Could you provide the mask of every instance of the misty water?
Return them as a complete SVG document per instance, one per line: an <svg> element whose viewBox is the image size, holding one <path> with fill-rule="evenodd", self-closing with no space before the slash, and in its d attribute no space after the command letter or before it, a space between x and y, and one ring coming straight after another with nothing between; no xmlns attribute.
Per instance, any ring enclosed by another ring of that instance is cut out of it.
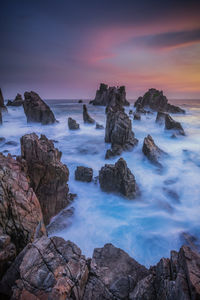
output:
<svg viewBox="0 0 200 300"><path fill-rule="evenodd" d="M105 152L111 146L104 143L105 130L96 130L94 125L84 125L82 117L82 104L78 104L77 101L51 100L47 101L52 109L59 123L54 125L42 126L35 124L27 124L22 106L18 108L8 107L8 113L3 115L4 124L0 129L0 137L6 137L6 143L0 143L0 151L7 155L7 151L14 155L20 155L20 138L23 134L34 132L38 134L44 133L48 138L56 141L55 146L63 153L61 161L68 166L70 172L69 185L70 192L78 194L72 205L75 209L70 225L59 231L54 232L53 234L75 242L86 256L91 256L95 247L101 247L106 243L111 243L123 249L142 264L149 266L155 263L163 256L168 257L171 249L178 250L183 242L182 233L186 232L197 237L200 237L200 219L199 215L200 209L200 101L178 101L186 111L186 115L174 115L173 118L181 122L187 136L181 136L175 139L171 138L171 133L165 131L163 126L158 126L155 122L156 114L142 116L141 121L132 120L133 131L139 140L139 145L130 152L124 152L122 156L135 177L141 193L139 199L128 200L118 195L110 194L101 191L99 186L96 182L86 183L74 181L74 171L79 164L93 168L95 177L102 166L106 163L115 163L120 157L105 161ZM163 160L164 169L160 173L144 156L142 152L143 138L150 133L158 146L169 154L169 157ZM88 104L89 114L99 123L105 125L106 118L105 113L105 107L96 107ZM72 131L68 129L67 120L69 116L77 120L80 125L80 130ZM125 110L133 109L133 104ZM9 144L10 140L16 142Z"/></svg>

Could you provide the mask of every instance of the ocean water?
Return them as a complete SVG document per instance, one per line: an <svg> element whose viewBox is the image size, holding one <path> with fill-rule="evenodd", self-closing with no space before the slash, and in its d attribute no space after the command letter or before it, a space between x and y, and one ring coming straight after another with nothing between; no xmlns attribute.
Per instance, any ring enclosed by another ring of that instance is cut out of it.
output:
<svg viewBox="0 0 200 300"><path fill-rule="evenodd" d="M162 256L168 257L171 249L178 250L183 242L182 233L186 232L200 238L200 107L200 101L184 100L176 101L176 104L182 106L186 111L186 115L174 115L173 118L181 122L186 133L186 137L182 136L175 139L171 139L171 133L164 130L163 126L158 126L155 122L156 114L143 116L141 121L132 120L133 131L139 140L138 146L132 152L124 152L122 156L135 177L142 195L135 200L128 200L120 196L103 192L95 182L83 183L74 180L74 171L78 165L92 167L94 171L94 177L98 175L100 168L106 163L115 163L120 157L105 161L105 152L111 146L104 143L104 130L96 130L94 125L84 125L82 117L82 105L73 100L47 100L59 123L54 125L43 126L36 124L28 124L22 108L8 107L8 113L3 116L4 124L0 128L0 137L5 137L7 142L14 141L14 144L0 143L0 151L5 153L9 152L13 155L20 155L20 138L23 134L34 132L39 135L43 132L48 138L56 141L55 146L63 153L61 161L68 166L70 173L69 186L70 192L78 194L72 205L75 209L70 225L59 231L53 232L53 234L75 242L87 257L91 257L94 247L101 247L106 243L112 243L126 251L139 262L148 266L155 264ZM168 158L163 160L164 169L160 173L144 156L142 152L143 139L147 134L151 134L156 144L169 154ZM88 110L90 114L96 121L105 126L105 107L96 107L88 104ZM68 129L67 120L69 116L77 120L80 125L80 130L72 131ZM133 104L125 110L133 109Z"/></svg>

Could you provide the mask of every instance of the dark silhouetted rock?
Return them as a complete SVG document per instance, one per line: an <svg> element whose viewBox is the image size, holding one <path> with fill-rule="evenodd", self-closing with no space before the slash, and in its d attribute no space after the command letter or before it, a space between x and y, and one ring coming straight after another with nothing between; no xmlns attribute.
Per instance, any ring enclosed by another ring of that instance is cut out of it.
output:
<svg viewBox="0 0 200 300"><path fill-rule="evenodd" d="M141 120L141 115L138 113L134 113L134 120Z"/></svg>
<svg viewBox="0 0 200 300"><path fill-rule="evenodd" d="M175 121L169 114L166 114L165 119L165 129L169 130L173 130L176 134L183 135L185 135L185 133L182 126L180 122Z"/></svg>
<svg viewBox="0 0 200 300"><path fill-rule="evenodd" d="M7 109L4 103L4 99L1 88L0 89L0 112L3 111L7 111Z"/></svg>
<svg viewBox="0 0 200 300"><path fill-rule="evenodd" d="M24 101L23 100L21 94L17 94L14 100L15 101L8 100L7 106L18 106L16 107L21 106L22 106Z"/></svg>
<svg viewBox="0 0 200 300"><path fill-rule="evenodd" d="M75 121L77 120L75 120L70 117L68 119L68 126L70 130L76 130L80 128L79 124Z"/></svg>
<svg viewBox="0 0 200 300"><path fill-rule="evenodd" d="M3 123L2 117L2 113L0 109L0 125L4 124Z"/></svg>
<svg viewBox="0 0 200 300"><path fill-rule="evenodd" d="M55 117L53 113L47 104L40 98L38 94L32 91L30 92L25 92L24 95L25 99L23 103L24 111L26 115L28 124L29 123L31 122L35 122L40 123L44 125L51 124L55 123L56 121Z"/></svg>
<svg viewBox="0 0 200 300"><path fill-rule="evenodd" d="M45 224L48 224L52 216L54 216L64 208L70 203L68 191L69 191L67 183L69 175L68 167L60 161L62 153L54 147L53 141L49 140L43 135L39 138L35 133L24 135L21 139L21 152L22 158L27 166L27 173L31 181L31 185L37 196L40 202L44 218Z"/></svg>
<svg viewBox="0 0 200 300"><path fill-rule="evenodd" d="M93 177L93 172L92 168L90 168L82 166L78 166L75 171L75 179L79 181L87 182L91 182Z"/></svg>
<svg viewBox="0 0 200 300"><path fill-rule="evenodd" d="M145 109L143 108L148 108L154 111L159 111L173 113L185 113L185 111L179 107L177 106L172 105L168 103L168 99L163 94L163 92L153 88L151 88L145 93L143 97L139 97L135 103L135 105L134 106L140 110Z"/></svg>
<svg viewBox="0 0 200 300"><path fill-rule="evenodd" d="M160 125L165 124L165 121L166 113L159 111L157 113L156 119L156 123L158 123Z"/></svg>
<svg viewBox="0 0 200 300"><path fill-rule="evenodd" d="M126 197L129 198L134 198L136 195L138 190L137 187L134 175L131 172L127 166L126 161L122 158L121 158L114 164L107 164L103 167L101 169L99 172L99 179L100 185L102 190L109 192L115 192L120 193Z"/></svg>
<svg viewBox="0 0 200 300"><path fill-rule="evenodd" d="M166 152L165 152L158 147L155 143L151 135L147 135L149 136L145 137L142 150L146 157L154 164L160 167L163 165L160 162L161 159L165 156L167 156Z"/></svg>
<svg viewBox="0 0 200 300"><path fill-rule="evenodd" d="M101 82L99 90L97 90L95 98L93 101L90 101L91 104L96 105L107 106L111 106L115 105L116 102L120 102L122 106L129 106L130 104L126 99L126 95L125 86L117 87L107 87L109 86Z"/></svg>
<svg viewBox="0 0 200 300"><path fill-rule="evenodd" d="M96 123L96 129L104 129L104 126L98 123Z"/></svg>
<svg viewBox="0 0 200 300"><path fill-rule="evenodd" d="M83 100L80 99L78 102L79 103L83 103Z"/></svg>
<svg viewBox="0 0 200 300"><path fill-rule="evenodd" d="M83 117L84 123L94 124L95 122L95 120L91 118L87 110L87 107L84 103L83 108Z"/></svg>

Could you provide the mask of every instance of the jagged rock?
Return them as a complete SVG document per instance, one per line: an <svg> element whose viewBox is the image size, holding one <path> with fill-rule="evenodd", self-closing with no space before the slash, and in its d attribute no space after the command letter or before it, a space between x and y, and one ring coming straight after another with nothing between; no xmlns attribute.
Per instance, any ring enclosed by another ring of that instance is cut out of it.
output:
<svg viewBox="0 0 200 300"><path fill-rule="evenodd" d="M43 237L38 239L32 244L26 247L22 256L16 263L15 269L18 271L18 277L13 288L13 294L11 299L15 300L30 299L38 300L47 299L57 300L70 299L82 299L85 287L88 277L88 269L85 257L81 254L81 250L72 242L63 240L62 238L56 237L49 238ZM5 287L6 283L4 280L4 293L8 292ZM8 270L7 278L9 278L9 272L13 270Z"/></svg>
<svg viewBox="0 0 200 300"><path fill-rule="evenodd" d="M76 130L80 128L79 124L75 121L77 120L75 120L70 117L68 119L68 126L70 130Z"/></svg>
<svg viewBox="0 0 200 300"><path fill-rule="evenodd" d="M7 109L4 103L4 99L1 88L0 89L0 112L5 111L7 111Z"/></svg>
<svg viewBox="0 0 200 300"><path fill-rule="evenodd" d="M134 120L141 120L141 115L138 113L134 113Z"/></svg>
<svg viewBox="0 0 200 300"><path fill-rule="evenodd" d="M125 86L117 87L107 87L109 86L101 82L99 90L97 90L95 98L93 101L90 101L90 104L97 105L107 106L111 106L115 105L116 101L121 103L122 106L129 106L130 104L126 99L126 95Z"/></svg>
<svg viewBox="0 0 200 300"><path fill-rule="evenodd" d="M12 242L15 246L18 253L21 250L25 247L27 243L33 241L34 237L45 233L46 231L43 224L43 218L40 205L38 200L34 192L30 186L22 165L10 156L6 157L0 154L0 228L3 234L10 236Z"/></svg>
<svg viewBox="0 0 200 300"><path fill-rule="evenodd" d="M172 105L168 103L168 99L163 94L163 92L153 88L151 88L145 93L143 97L139 97L135 103L134 105L136 108L137 110L137 106L140 109L149 108L154 111L159 111L173 113L185 113L185 111L179 107L177 106Z"/></svg>
<svg viewBox="0 0 200 300"><path fill-rule="evenodd" d="M25 164L27 165L27 173L30 178L31 184L40 202L44 218L45 224L48 224L52 216L54 216L64 208L70 203L69 195L68 193L69 191L67 183L69 175L68 167L60 161L62 153L56 148L54 146L53 142L49 140L43 135L39 138L35 133L24 135L21 139L21 150L22 160L25 160Z"/></svg>
<svg viewBox="0 0 200 300"><path fill-rule="evenodd" d="M84 103L83 108L83 117L84 123L94 124L95 122L95 120L91 118L87 110L87 107Z"/></svg>
<svg viewBox="0 0 200 300"><path fill-rule="evenodd" d="M103 167L101 169L99 172L99 178L100 186L104 191L121 193L123 195L128 198L134 198L136 195L138 190L135 179L134 175L132 174L130 170L127 166L126 161L122 158L120 158L115 164L115 165L111 164L107 164Z"/></svg>
<svg viewBox="0 0 200 300"><path fill-rule="evenodd" d="M159 111L157 113L156 119L156 123L158 123L160 125L165 124L165 121L166 113Z"/></svg>
<svg viewBox="0 0 200 300"><path fill-rule="evenodd" d="M176 134L182 135L186 135L185 134L184 130L180 122L175 121L169 114L166 114L165 119L165 129L169 130L173 130Z"/></svg>
<svg viewBox="0 0 200 300"><path fill-rule="evenodd" d="M166 152L165 152L158 147L155 143L151 135L148 135L148 136L144 138L144 141L142 150L145 156L154 164L160 167L163 165L160 162L160 161L163 157L167 155Z"/></svg>
<svg viewBox="0 0 200 300"><path fill-rule="evenodd" d="M91 274L89 277L87 284L85 288L84 297L83 295L83 300L102 300L100 299L107 300L117 300L117 298L112 295L112 294L100 279L95 275L95 276Z"/></svg>
<svg viewBox="0 0 200 300"><path fill-rule="evenodd" d="M96 129L104 129L104 126L98 123L96 123Z"/></svg>
<svg viewBox="0 0 200 300"><path fill-rule="evenodd" d="M75 171L75 179L79 181L87 182L91 182L93 177L93 169L91 168L86 167L82 166L78 166Z"/></svg>
<svg viewBox="0 0 200 300"><path fill-rule="evenodd" d="M8 268L13 260L15 259L16 255L16 249L15 245L11 242L11 240L10 236L3 234L1 234L0 237L0 280L5 272Z"/></svg>
<svg viewBox="0 0 200 300"><path fill-rule="evenodd" d="M51 124L55 123L56 121L55 117L53 113L47 104L42 100L38 94L32 91L30 92L25 92L24 95L25 99L23 103L24 111L26 115L28 124L29 123L31 122L35 122L40 123L44 125Z"/></svg>
<svg viewBox="0 0 200 300"><path fill-rule="evenodd" d="M24 101L23 100L21 94L17 94L14 100L15 101L8 100L7 106L22 106Z"/></svg>

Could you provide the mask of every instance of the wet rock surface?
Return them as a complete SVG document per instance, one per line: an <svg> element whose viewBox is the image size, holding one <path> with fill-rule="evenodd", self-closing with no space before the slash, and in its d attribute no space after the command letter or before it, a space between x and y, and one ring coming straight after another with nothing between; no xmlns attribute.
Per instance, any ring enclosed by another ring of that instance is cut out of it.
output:
<svg viewBox="0 0 200 300"><path fill-rule="evenodd" d="M183 128L180 122L175 121L169 114L166 114L165 119L165 129L167 130L171 130L175 132L176 134L181 135L185 135L184 129Z"/></svg>
<svg viewBox="0 0 200 300"><path fill-rule="evenodd" d="M95 120L92 118L90 116L87 110L87 107L84 103L83 108L83 117L84 123L93 124L95 123Z"/></svg>
<svg viewBox="0 0 200 300"><path fill-rule="evenodd" d="M162 159L163 158L167 156L167 153L160 149L155 143L151 135L147 135L149 136L145 137L143 144L143 146L142 150L145 156L154 164L160 167L162 167L161 161Z"/></svg>
<svg viewBox="0 0 200 300"><path fill-rule="evenodd" d="M23 103L24 111L26 115L28 124L29 123L32 122L40 123L44 125L52 124L56 122L55 116L54 115L52 111L46 103L42 100L38 94L32 91L30 92L25 92L24 95L25 99Z"/></svg>
<svg viewBox="0 0 200 300"><path fill-rule="evenodd" d="M80 181L87 182L91 182L93 177L93 169L91 168L86 167L82 166L78 166L75 171L75 180Z"/></svg>
<svg viewBox="0 0 200 300"><path fill-rule="evenodd" d="M24 101L23 100L21 94L17 94L14 100L13 101L9 100L8 101L7 106L16 106L14 107L22 106Z"/></svg>
<svg viewBox="0 0 200 300"><path fill-rule="evenodd" d="M101 169L99 172L99 181L101 189L108 192L113 192L120 193L126 197L129 198L134 198L137 194L138 190L135 179L134 175L131 172L127 166L126 161L122 158L121 158L114 164L107 164L103 167Z"/></svg>
<svg viewBox="0 0 200 300"><path fill-rule="evenodd" d="M68 119L68 126L70 130L76 130L80 128L80 125L75 121L77 120L75 120L70 117Z"/></svg>

